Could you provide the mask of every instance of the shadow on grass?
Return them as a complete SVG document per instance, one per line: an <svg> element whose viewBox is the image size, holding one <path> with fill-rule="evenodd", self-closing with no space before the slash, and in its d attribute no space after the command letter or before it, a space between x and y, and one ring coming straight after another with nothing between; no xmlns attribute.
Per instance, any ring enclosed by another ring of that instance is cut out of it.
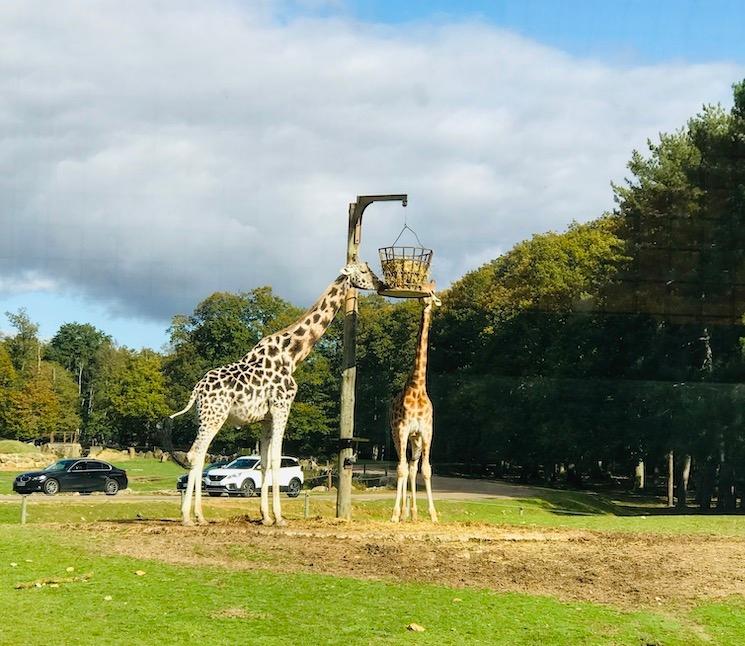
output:
<svg viewBox="0 0 745 646"><path fill-rule="evenodd" d="M697 507L688 507L684 508L668 507L662 498L646 494L637 494L629 492L601 492L589 490L578 491L558 490L541 490L532 498L516 499L527 507L538 508L549 513L560 515L580 515L593 516L610 515L622 517L665 516L710 516L714 515L743 516L743 510L723 511L718 509L702 510Z"/></svg>

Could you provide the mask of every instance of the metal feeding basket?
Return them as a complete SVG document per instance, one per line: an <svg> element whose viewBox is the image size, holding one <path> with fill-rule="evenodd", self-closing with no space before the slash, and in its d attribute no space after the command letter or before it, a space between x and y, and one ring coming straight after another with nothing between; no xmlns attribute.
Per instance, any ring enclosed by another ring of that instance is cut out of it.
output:
<svg viewBox="0 0 745 646"><path fill-rule="evenodd" d="M385 288L379 291L380 295L402 298L420 298L429 295L434 287L429 278L429 274L433 251L422 246L396 246L396 243L406 229L412 230L406 225L392 246L379 248L379 252L381 263ZM421 243L417 237L417 242Z"/></svg>

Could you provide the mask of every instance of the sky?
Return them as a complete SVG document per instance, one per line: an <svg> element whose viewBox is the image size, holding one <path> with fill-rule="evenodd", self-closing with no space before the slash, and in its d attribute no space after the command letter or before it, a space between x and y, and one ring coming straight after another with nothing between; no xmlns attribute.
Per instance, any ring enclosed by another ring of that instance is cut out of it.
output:
<svg viewBox="0 0 745 646"><path fill-rule="evenodd" d="M189 312L213 291L245 291L266 284L296 305L309 305L344 265L347 205L358 194L409 193L409 206L374 204L365 213L362 257L376 267L378 247L391 243L406 221L434 251L433 276L442 288L533 234L594 218L613 207L611 181L622 182L632 150L645 148L647 139L680 127L706 103L731 104L731 84L745 77L745 2L680 0L446 2L442 0L266 0L49 2L4 0L0 7L0 313L24 307L47 339L66 321L90 322L129 347L163 348L172 315Z"/></svg>

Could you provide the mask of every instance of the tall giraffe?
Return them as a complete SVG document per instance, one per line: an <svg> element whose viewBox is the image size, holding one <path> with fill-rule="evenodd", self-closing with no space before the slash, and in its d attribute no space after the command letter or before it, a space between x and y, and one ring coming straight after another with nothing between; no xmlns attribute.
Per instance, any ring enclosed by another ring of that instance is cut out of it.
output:
<svg viewBox="0 0 745 646"><path fill-rule="evenodd" d="M325 332L343 303L349 286L373 291L383 285L366 263L350 263L343 268L339 276L330 284L317 301L298 321L278 332L264 337L250 352L237 362L210 370L195 386L188 404L183 410L171 415L171 419L186 412L196 403L199 427L197 435L187 455L190 470L182 506L182 520L185 525L191 524L190 512L193 493L195 517L200 524L205 522L202 511L200 480L208 447L216 434L228 419L237 426L259 421L263 422L260 451L263 474L261 490L261 511L263 524L283 525L278 484L272 486L274 522L269 513L267 472L271 461L272 483L280 483L279 473L283 437L289 414L297 389L293 374L298 364L306 358L318 340Z"/></svg>
<svg viewBox="0 0 745 646"><path fill-rule="evenodd" d="M416 482L417 468L421 457L421 471L424 479L428 500L429 512L432 522L438 521L432 495L430 453L433 431L433 408L426 387L427 367L428 338L433 306L442 304L433 292L431 296L421 299L424 303L420 323L417 346L413 370L403 389L394 399L391 406L390 421L393 440L399 459L397 471L397 492L392 518L392 522L399 522L401 515L401 506L406 497L407 455L407 446L410 445L411 458L408 462L408 473L410 482L412 519L417 521Z"/></svg>

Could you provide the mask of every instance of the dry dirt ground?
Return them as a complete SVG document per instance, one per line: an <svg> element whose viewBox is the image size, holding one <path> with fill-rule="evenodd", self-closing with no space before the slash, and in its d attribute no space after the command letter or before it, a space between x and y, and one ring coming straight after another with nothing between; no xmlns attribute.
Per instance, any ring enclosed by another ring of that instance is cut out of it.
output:
<svg viewBox="0 0 745 646"><path fill-rule="evenodd" d="M432 525L427 523L393 525L381 522L294 521L286 528L264 527L252 521L238 519L199 527L183 527L175 522L159 521L104 523L77 526L75 530L90 532L104 551L179 564L213 566L247 570L265 569L278 572L312 572L360 578L426 583L548 595L561 599L599 602L621 608L690 606L697 601L745 593L745 541L734 537L653 535L552 529L534 529L475 524Z"/></svg>

